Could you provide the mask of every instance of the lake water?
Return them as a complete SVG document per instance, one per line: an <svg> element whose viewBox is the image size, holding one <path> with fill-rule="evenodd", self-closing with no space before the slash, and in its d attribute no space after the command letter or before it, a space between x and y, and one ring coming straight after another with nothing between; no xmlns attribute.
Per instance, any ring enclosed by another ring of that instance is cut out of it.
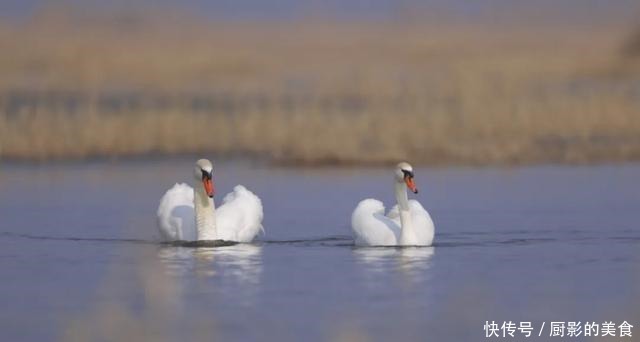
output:
<svg viewBox="0 0 640 342"><path fill-rule="evenodd" d="M0 341L88 340L279 340L313 341L476 340L485 338L485 321L531 322L536 336L542 324L557 321L631 323L636 339L640 334L640 165L618 165L591 167L543 167L500 169L416 169L416 180L421 192L416 196L430 212L436 224L436 246L425 248L355 248L350 237L350 213L361 198L377 197L390 206L393 200L391 172L385 168L311 169L274 168L248 162L220 162L213 173L220 196L237 184L243 184L263 198L266 234L253 244L213 248L178 247L160 244L154 214L161 194L176 181L190 181L192 160L161 160L48 165L1 165L0 174ZM550 331L545 327L541 335L548 338Z"/></svg>

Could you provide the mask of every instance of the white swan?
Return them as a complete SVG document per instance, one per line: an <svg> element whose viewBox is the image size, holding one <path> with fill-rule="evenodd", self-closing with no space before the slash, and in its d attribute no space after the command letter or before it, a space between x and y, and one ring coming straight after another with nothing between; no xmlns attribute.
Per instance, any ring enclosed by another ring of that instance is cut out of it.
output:
<svg viewBox="0 0 640 342"><path fill-rule="evenodd" d="M405 187L409 188L412 192L417 193L412 166L404 162L397 165L394 176L396 204L385 217L383 203L374 199L366 199L360 202L352 214L352 231L354 236L355 244L359 246L428 246L432 245L434 237L434 224L429 214L418 201L414 200L409 201Z"/></svg>
<svg viewBox="0 0 640 342"><path fill-rule="evenodd" d="M177 183L165 193L161 200L157 211L158 221L158 228L162 237L166 241L186 241L219 240L242 242L251 242L262 229L263 209L260 199L242 185L237 185L232 192L226 195L223 200L223 205L216 209L213 198L215 189L212 177L213 168L211 162L206 159L199 159L195 165L194 174L196 182L194 188L182 183Z"/></svg>

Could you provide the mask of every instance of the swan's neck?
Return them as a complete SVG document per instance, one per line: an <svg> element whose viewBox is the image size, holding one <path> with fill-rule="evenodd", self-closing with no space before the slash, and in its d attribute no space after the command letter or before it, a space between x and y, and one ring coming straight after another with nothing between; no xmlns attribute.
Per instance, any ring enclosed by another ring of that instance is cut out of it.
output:
<svg viewBox="0 0 640 342"><path fill-rule="evenodd" d="M398 206L401 226L400 241L400 245L409 245L413 244L414 235L408 200L408 197L406 189L405 184L400 182L396 182L395 187L395 193Z"/></svg>
<svg viewBox="0 0 640 342"><path fill-rule="evenodd" d="M194 189L194 199L195 215L197 234L197 240L217 240L217 233L215 217L215 204L213 198L210 198L201 187L196 186Z"/></svg>

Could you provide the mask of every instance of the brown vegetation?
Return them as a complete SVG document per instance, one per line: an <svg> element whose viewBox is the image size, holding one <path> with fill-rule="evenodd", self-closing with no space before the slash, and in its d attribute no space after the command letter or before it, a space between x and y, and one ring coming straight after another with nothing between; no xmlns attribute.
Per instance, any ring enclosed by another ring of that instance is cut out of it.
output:
<svg viewBox="0 0 640 342"><path fill-rule="evenodd" d="M0 24L0 158L38 160L154 154L211 153L260 155L283 163L383 163L403 159L432 164L455 163L471 164L622 161L640 159L640 75L630 70L620 77L620 31L615 29L586 32L557 28L452 26L417 23L271 22L209 22L158 12L141 16L72 16L68 11L48 11L23 24Z"/></svg>
<svg viewBox="0 0 640 342"><path fill-rule="evenodd" d="M636 28L630 36L626 42L623 46L623 54L631 58L640 58L640 28Z"/></svg>

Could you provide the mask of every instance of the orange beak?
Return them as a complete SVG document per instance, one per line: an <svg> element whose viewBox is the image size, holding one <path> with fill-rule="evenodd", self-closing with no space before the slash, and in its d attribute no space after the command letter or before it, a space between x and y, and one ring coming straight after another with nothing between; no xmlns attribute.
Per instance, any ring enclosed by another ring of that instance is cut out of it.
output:
<svg viewBox="0 0 640 342"><path fill-rule="evenodd" d="M415 194L419 193L418 192L418 190L414 181L412 177L405 177L405 182L409 190L410 190Z"/></svg>
<svg viewBox="0 0 640 342"><path fill-rule="evenodd" d="M212 179L204 177L203 179L203 183L205 191L210 198L212 198L213 197L215 192L214 185Z"/></svg>

